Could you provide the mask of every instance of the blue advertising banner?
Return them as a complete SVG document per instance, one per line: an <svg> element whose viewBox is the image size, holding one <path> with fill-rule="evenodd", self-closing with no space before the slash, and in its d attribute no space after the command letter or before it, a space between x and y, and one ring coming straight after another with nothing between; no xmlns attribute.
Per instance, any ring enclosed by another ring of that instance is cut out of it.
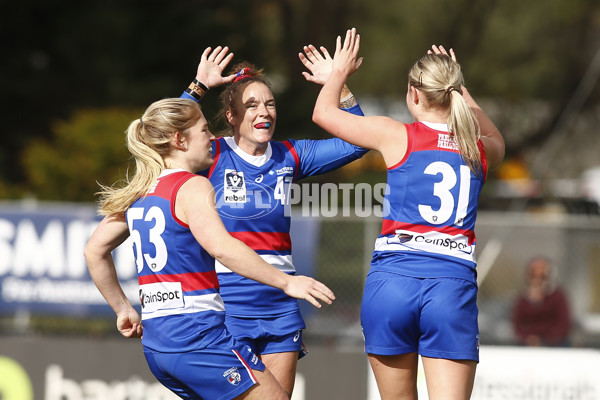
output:
<svg viewBox="0 0 600 400"><path fill-rule="evenodd" d="M92 205L32 203L31 202L0 204L0 314L11 314L21 310L36 313L62 314L86 316L93 314L111 314L112 312L95 286L88 272L83 254L83 250L87 241L101 218L96 215L96 208ZM116 269L123 288L134 305L139 303L137 292L138 283L130 242L127 241L114 252Z"/></svg>

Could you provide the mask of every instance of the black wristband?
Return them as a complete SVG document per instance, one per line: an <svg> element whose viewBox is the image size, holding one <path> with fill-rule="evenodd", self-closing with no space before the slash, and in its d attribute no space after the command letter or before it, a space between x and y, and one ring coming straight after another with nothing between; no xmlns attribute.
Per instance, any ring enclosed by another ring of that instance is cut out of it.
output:
<svg viewBox="0 0 600 400"><path fill-rule="evenodd" d="M193 80L193 81L185 91L188 94L192 97L198 102L200 102L200 101L204 95L208 90L208 88L203 84L196 79Z"/></svg>
<svg viewBox="0 0 600 400"><path fill-rule="evenodd" d="M198 86L205 92L209 90L204 84L196 79L194 79L192 83Z"/></svg>
<svg viewBox="0 0 600 400"><path fill-rule="evenodd" d="M202 97L200 96L194 91L188 88L185 90L185 94L186 93L192 97L196 102L200 102L200 101Z"/></svg>

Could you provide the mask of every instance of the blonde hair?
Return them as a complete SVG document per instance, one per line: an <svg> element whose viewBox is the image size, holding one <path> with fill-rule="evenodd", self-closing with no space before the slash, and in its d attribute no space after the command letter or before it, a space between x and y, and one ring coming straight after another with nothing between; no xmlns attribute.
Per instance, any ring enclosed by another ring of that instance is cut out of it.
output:
<svg viewBox="0 0 600 400"><path fill-rule="evenodd" d="M200 106L194 100L177 98L168 98L154 102L147 108L142 117L131 122L126 132L127 147L135 161L135 170L132 177L127 176L122 187L100 185L100 191L96 193L99 197L99 214L104 215L125 212L135 200L146 195L151 187L165 167L164 159L172 150L171 141L176 131L183 135L188 134L188 129L195 125L202 116Z"/></svg>
<svg viewBox="0 0 600 400"><path fill-rule="evenodd" d="M418 89L423 93L429 105L434 108L439 108L447 113L447 123L450 134L454 136L460 152L463 158L471 170L476 174L481 170L481 156L478 144L480 137L479 125L476 117L462 96L462 87L464 80L460 65L448 56L440 54L427 54L415 63L411 69L408 76L410 85Z"/></svg>

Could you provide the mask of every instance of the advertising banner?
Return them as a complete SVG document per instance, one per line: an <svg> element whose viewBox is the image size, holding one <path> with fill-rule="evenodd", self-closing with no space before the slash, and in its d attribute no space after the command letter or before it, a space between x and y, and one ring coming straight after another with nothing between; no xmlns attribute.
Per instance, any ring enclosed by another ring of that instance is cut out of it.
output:
<svg viewBox="0 0 600 400"><path fill-rule="evenodd" d="M75 316L86 316L112 312L98 291L90 277L83 254L84 247L91 234L101 219L97 214L94 206L59 204L61 205L19 203L12 205L0 205L0 313L7 314L23 311L34 313L64 314ZM131 245L128 239L113 254L118 275L125 292L133 304L139 304L137 292L138 283Z"/></svg>

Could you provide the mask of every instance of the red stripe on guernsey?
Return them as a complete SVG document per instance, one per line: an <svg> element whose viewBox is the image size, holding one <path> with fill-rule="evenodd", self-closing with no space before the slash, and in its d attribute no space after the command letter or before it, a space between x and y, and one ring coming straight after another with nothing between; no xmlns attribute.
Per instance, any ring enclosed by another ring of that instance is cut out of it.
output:
<svg viewBox="0 0 600 400"><path fill-rule="evenodd" d="M243 365L244 365L244 367L247 371L251 379L254 383L257 383L257 380L251 368L247 363L246 361L236 350L232 349L232 351Z"/></svg>
<svg viewBox="0 0 600 400"><path fill-rule="evenodd" d="M454 149L442 148L438 146L440 134L444 134L444 132L432 129L421 123L417 122L412 124L405 124L407 131L407 150L402 160L393 166L388 168L388 170L396 168L406 161L410 154L414 152L432 150L446 151L448 152L459 153L459 151ZM418 133L414 131L418 129Z"/></svg>
<svg viewBox="0 0 600 400"><path fill-rule="evenodd" d="M207 289L219 289L219 284L216 271L175 274L156 274L139 276L138 280L140 285L162 282L180 282L182 286L183 291L188 292Z"/></svg>
<svg viewBox="0 0 600 400"><path fill-rule="evenodd" d="M487 164L487 160L484 146L482 141L480 140L479 140L478 144L479 152L480 150L482 168L484 180L485 182L487 179L487 168L488 168Z"/></svg>
<svg viewBox="0 0 600 400"><path fill-rule="evenodd" d="M213 158L214 161L212 165L209 170L207 177L210 178L218 162L220 155L220 143L218 140L213 142L215 143Z"/></svg>
<svg viewBox="0 0 600 400"><path fill-rule="evenodd" d="M299 169L300 161L299 157L295 149L289 140L283 141L284 146L285 145L292 155L294 159L296 164L296 168L294 170L294 177L293 181L295 182L297 179L297 174Z"/></svg>
<svg viewBox="0 0 600 400"><path fill-rule="evenodd" d="M439 133L444 133L440 131L437 131L417 122L412 124L405 124L407 131L407 149L405 155L399 162L392 166L387 168L389 170L395 169L405 162L412 152L432 150L438 150L459 153L459 151L454 149L442 148L438 146ZM484 179L487 177L487 161L483 144L483 143L480 139L477 144L479 149ZM429 134L414 133L419 124L423 126Z"/></svg>
<svg viewBox="0 0 600 400"><path fill-rule="evenodd" d="M391 220L383 219L381 235L387 235L394 234L396 230L404 230L421 233L426 233L434 230L438 232L452 236L461 235L466 236L469 240L469 246L473 243L475 239L474 231L461 229L449 226L444 226L437 228L433 228L430 226L405 223Z"/></svg>
<svg viewBox="0 0 600 400"><path fill-rule="evenodd" d="M177 216L175 210L175 206L177 194L182 185L190 179L198 175L194 174L189 174L189 176L184 176L174 185L172 190L170 203L171 213L175 221L181 225L185 227L189 228L189 225L180 220Z"/></svg>
<svg viewBox="0 0 600 400"><path fill-rule="evenodd" d="M440 134L451 136L446 132L444 132L433 129L421 123L418 122L413 124L407 125L407 129L414 138L414 141L412 151L440 150L455 153L459 153L459 149L442 148L438 146ZM414 131L419 130L418 133Z"/></svg>
<svg viewBox="0 0 600 400"><path fill-rule="evenodd" d="M175 203L177 194L182 185L190 179L197 176L196 175L186 171L175 172L162 177L158 178L155 186L148 195L161 197L170 201L170 210L172 216L176 222L185 227L190 227L185 223L176 217L175 210Z"/></svg>
<svg viewBox="0 0 600 400"><path fill-rule="evenodd" d="M275 250L280 251L287 250L291 250L291 239L289 233L279 232L259 232L239 231L237 232L230 232L230 235L238 239L243 242L249 247L254 250Z"/></svg>
<svg viewBox="0 0 600 400"><path fill-rule="evenodd" d="M170 201L173 199L172 195L180 188L183 183L192 177L196 176L196 175L186 171L182 171L178 172L174 172L164 176L158 178L156 182L154 187L150 190L149 195L161 197Z"/></svg>

